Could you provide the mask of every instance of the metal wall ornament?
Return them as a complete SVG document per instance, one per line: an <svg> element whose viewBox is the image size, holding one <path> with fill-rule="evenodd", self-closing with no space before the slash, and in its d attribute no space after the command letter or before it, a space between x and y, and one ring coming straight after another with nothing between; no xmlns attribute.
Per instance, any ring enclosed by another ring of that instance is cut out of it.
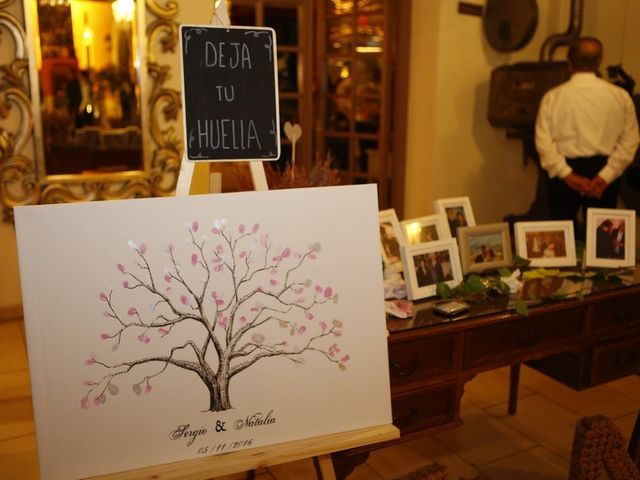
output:
<svg viewBox="0 0 640 480"><path fill-rule="evenodd" d="M145 55L146 74L141 77L142 99L142 122L144 143L142 169L88 176L73 174L46 176L44 153L30 155L30 151L43 152L34 139L38 136L39 109L33 108L33 102L37 96L38 83L30 85L28 52L35 47L34 42L28 38L24 22L7 10L16 0L0 0L0 43L5 51L11 48L9 39L1 34L8 32L12 37L14 51L9 63L0 66L0 199L3 221L13 222L13 207L41 203L56 203L172 195L175 189L182 155L182 142L179 136L180 129L178 124L181 101L179 92L165 85L171 73L171 66L160 62L159 57L167 61L170 55L176 55L178 25L175 20L179 11L177 1L168 1L162 5L155 0L145 0L138 13L154 20L149 22L140 46ZM25 18L28 14L27 0L22 1ZM38 75L32 66L31 76ZM153 53L157 47L159 55Z"/></svg>

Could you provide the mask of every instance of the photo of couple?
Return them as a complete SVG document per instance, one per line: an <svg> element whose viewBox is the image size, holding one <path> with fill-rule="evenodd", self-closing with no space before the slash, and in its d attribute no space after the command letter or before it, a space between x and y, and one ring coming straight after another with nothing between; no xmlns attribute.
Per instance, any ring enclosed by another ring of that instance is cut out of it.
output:
<svg viewBox="0 0 640 480"><path fill-rule="evenodd" d="M613 259L621 259L625 258L625 219L600 218L595 220L597 225L596 236L596 258Z"/></svg>
<svg viewBox="0 0 640 480"><path fill-rule="evenodd" d="M416 271L416 276L418 287L422 287L441 282L448 281L453 279L450 256L448 250L440 251L414 256L413 258Z"/></svg>
<svg viewBox="0 0 640 480"><path fill-rule="evenodd" d="M534 231L525 233L526 243L527 259L565 257L567 255L565 241L565 235L561 229L556 231Z"/></svg>

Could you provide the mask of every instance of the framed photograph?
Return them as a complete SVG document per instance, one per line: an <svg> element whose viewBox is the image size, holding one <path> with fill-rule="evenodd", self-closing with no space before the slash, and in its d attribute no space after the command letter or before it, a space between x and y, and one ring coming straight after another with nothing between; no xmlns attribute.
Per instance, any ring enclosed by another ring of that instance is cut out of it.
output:
<svg viewBox="0 0 640 480"><path fill-rule="evenodd" d="M471 226L475 226L476 224L469 197L457 197L453 198L439 199L434 201L434 208L437 213L443 215L446 220L452 238L457 238L457 229L461 227Z"/></svg>
<svg viewBox="0 0 640 480"><path fill-rule="evenodd" d="M394 209L387 209L379 212L379 221L381 248L382 257L385 268L385 271L402 271L402 266L400 248L404 243L404 236L401 227Z"/></svg>
<svg viewBox="0 0 640 480"><path fill-rule="evenodd" d="M435 295L437 283L445 282L452 287L462 281L462 273L459 260L458 248L455 239L447 239L410 246L402 246L401 251L409 300L419 299Z"/></svg>
<svg viewBox="0 0 640 480"><path fill-rule="evenodd" d="M635 226L636 214L635 210L607 209L597 209L589 208L587 214L586 257L585 262L586 266L616 268L623 267L631 267L635 265Z"/></svg>
<svg viewBox="0 0 640 480"><path fill-rule="evenodd" d="M538 221L536 222L517 222L514 228L516 252L520 257L530 260L532 267L551 267L576 266L576 254L573 221Z"/></svg>
<svg viewBox="0 0 640 480"><path fill-rule="evenodd" d="M511 244L508 223L498 223L476 226L458 227L458 239L463 273L476 272L480 272L510 266L512 262Z"/></svg>
<svg viewBox="0 0 640 480"><path fill-rule="evenodd" d="M447 224L444 218L441 214L436 214L403 221L402 220L401 224L407 245L414 245L451 238L450 232Z"/></svg>

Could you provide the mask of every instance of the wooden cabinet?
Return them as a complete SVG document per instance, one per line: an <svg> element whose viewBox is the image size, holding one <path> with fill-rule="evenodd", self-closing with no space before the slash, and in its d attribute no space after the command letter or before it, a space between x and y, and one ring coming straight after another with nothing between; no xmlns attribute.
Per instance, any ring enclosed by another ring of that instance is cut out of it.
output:
<svg viewBox="0 0 640 480"><path fill-rule="evenodd" d="M395 341L389 345L389 357L390 379L392 387L402 386L416 382L421 382L448 373L460 370L462 365L462 334L450 334L427 338L417 338Z"/></svg>
<svg viewBox="0 0 640 480"><path fill-rule="evenodd" d="M421 304L411 320L389 320L389 361L393 422L401 430L401 439L333 454L338 478L344 478L358 462L364 461L370 450L460 425L460 402L466 382L482 371L525 362L544 373L574 388L579 389L640 373L640 284L625 287L617 286L578 299L567 299L531 308L527 317L518 315L503 303L474 307L467 316L455 321L440 318L432 313L432 303Z"/></svg>
<svg viewBox="0 0 640 480"><path fill-rule="evenodd" d="M502 365L516 362L527 352L533 353L555 344L564 345L568 342L579 340L580 336L584 329L584 308L577 308L549 314L517 319L488 326L471 329L465 332L464 364L466 368L483 365L487 366L491 364Z"/></svg>

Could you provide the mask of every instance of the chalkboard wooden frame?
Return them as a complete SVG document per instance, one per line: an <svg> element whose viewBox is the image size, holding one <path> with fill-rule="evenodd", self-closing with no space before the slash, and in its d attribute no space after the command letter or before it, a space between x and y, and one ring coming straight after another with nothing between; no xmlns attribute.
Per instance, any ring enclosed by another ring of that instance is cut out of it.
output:
<svg viewBox="0 0 640 480"><path fill-rule="evenodd" d="M276 39L275 30L265 27L193 25L180 25L180 36L182 83L182 98L184 110L185 159L192 161L276 161L281 154Z"/></svg>

